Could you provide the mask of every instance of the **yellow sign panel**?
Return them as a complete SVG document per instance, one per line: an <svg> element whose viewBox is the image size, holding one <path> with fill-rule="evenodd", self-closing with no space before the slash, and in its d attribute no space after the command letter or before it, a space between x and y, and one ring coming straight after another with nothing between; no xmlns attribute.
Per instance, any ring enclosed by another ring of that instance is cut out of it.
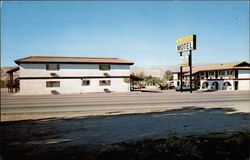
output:
<svg viewBox="0 0 250 160"><path fill-rule="evenodd" d="M176 40L176 51L179 52L183 52L193 50L197 49L196 48L196 35L191 35L184 37Z"/></svg>
<svg viewBox="0 0 250 160"><path fill-rule="evenodd" d="M124 82L130 82L130 78L124 78Z"/></svg>
<svg viewBox="0 0 250 160"><path fill-rule="evenodd" d="M194 39L194 35L190 35L182 38L180 38L176 40L176 44L183 43L190 41L193 41Z"/></svg>

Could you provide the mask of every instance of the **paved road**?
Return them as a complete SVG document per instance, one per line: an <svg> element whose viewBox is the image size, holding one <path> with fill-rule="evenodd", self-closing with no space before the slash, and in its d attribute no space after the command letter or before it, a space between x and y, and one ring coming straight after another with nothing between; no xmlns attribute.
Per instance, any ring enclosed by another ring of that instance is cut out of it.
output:
<svg viewBox="0 0 250 160"><path fill-rule="evenodd" d="M34 119L56 117L72 117L81 116L104 115L124 114L133 113L139 113L158 112L190 106L198 107L217 108L232 108L237 112L249 112L249 92L236 91L232 92L228 91L206 92L197 91L192 94L186 92L182 93L174 91L161 91L143 92L121 93L96 93L76 95L51 95L29 96L20 96L7 94L2 90L1 103L1 117L2 121L29 119Z"/></svg>

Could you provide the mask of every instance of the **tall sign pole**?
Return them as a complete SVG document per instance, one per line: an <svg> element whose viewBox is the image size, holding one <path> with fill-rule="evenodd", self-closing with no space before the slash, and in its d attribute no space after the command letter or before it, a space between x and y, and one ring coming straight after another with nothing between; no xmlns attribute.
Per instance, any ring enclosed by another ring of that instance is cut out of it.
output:
<svg viewBox="0 0 250 160"><path fill-rule="evenodd" d="M190 50L189 59L190 73L190 93L192 93L192 50Z"/></svg>
<svg viewBox="0 0 250 160"><path fill-rule="evenodd" d="M183 89L183 83L182 76L183 78L182 73L182 66L180 64L180 83L181 81L180 87L180 91L183 92L182 87ZM182 52L180 52L180 56L182 56Z"/></svg>
<svg viewBox="0 0 250 160"><path fill-rule="evenodd" d="M188 67L189 65L190 71L190 93L192 93L192 50L195 50L196 48L196 35L190 35L185 37L184 37L176 40L176 51L180 53L180 78L181 82L180 89L182 93L183 89L183 85L182 83L183 79L182 74L183 70L183 67ZM183 56L182 53L186 51L189 51L189 55L187 56Z"/></svg>

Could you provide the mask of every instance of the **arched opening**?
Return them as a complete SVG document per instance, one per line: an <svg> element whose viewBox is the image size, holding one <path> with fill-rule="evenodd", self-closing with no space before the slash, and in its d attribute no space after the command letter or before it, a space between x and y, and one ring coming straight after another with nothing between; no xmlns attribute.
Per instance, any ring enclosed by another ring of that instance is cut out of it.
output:
<svg viewBox="0 0 250 160"><path fill-rule="evenodd" d="M219 88L219 83L217 82L213 82L211 88L212 89L218 90Z"/></svg>
<svg viewBox="0 0 250 160"><path fill-rule="evenodd" d="M196 88L200 88L200 81L197 83L195 83Z"/></svg>
<svg viewBox="0 0 250 160"><path fill-rule="evenodd" d="M223 86L223 90L230 90L232 86L230 82L224 82Z"/></svg>
<svg viewBox="0 0 250 160"><path fill-rule="evenodd" d="M177 86L181 85L180 84L179 80L178 82L177 80Z"/></svg>
<svg viewBox="0 0 250 160"><path fill-rule="evenodd" d="M203 82L202 87L202 89L208 89L208 84L209 86L208 82Z"/></svg>

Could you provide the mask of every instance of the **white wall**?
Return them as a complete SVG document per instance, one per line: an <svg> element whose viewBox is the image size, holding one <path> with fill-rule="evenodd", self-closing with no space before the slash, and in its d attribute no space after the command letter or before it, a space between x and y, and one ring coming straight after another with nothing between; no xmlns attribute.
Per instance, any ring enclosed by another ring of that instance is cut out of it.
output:
<svg viewBox="0 0 250 160"><path fill-rule="evenodd" d="M176 74L173 74L173 79L176 80L178 79L178 73L174 73Z"/></svg>
<svg viewBox="0 0 250 160"><path fill-rule="evenodd" d="M115 92L129 92L130 90L130 83L128 82L124 82L124 78L113 78L99 79L95 78L97 79L83 79L86 80L90 80L90 86L82 86L82 82L81 79L24 79L20 80L20 92L17 94L24 95L45 94L51 94L51 90L55 90L59 92L60 94L71 93L75 93L77 94L91 92L104 92L104 88L108 88L110 91ZM46 88L46 81L60 81L60 87L56 87ZM111 86L99 86L99 80L111 80Z"/></svg>
<svg viewBox="0 0 250 160"><path fill-rule="evenodd" d="M239 80L238 85L238 89L241 90L250 90L250 80Z"/></svg>
<svg viewBox="0 0 250 160"><path fill-rule="evenodd" d="M97 92L104 92L104 87L114 92L130 92L130 82L124 82L124 78L99 78L85 79L90 81L90 86L82 86L82 82L80 78L78 79L70 79L64 78L66 79L20 79L20 94L51 94L51 90L55 90L61 93L74 93ZM110 76L130 76L130 65L116 64L111 64L111 69L106 71L99 70L99 64L60 64L60 70L56 71L46 71L46 63L42 64L20 63L20 77L52 77L50 73L56 73L60 77L77 77L100 76L105 76L104 73L106 73ZM46 88L46 81L60 81L60 87ZM99 80L111 80L111 86L99 86Z"/></svg>
<svg viewBox="0 0 250 160"><path fill-rule="evenodd" d="M178 85L177 86L178 78L178 74L176 72L174 75L173 73L173 78L174 86L177 87Z"/></svg>
<svg viewBox="0 0 250 160"><path fill-rule="evenodd" d="M238 73L238 78L250 78L250 70L239 70Z"/></svg>
<svg viewBox="0 0 250 160"><path fill-rule="evenodd" d="M239 80L238 84L238 89L241 90L250 90L250 80ZM242 78L250 78L250 70L239 70L238 73L238 77L239 79Z"/></svg>
<svg viewBox="0 0 250 160"><path fill-rule="evenodd" d="M59 76L63 76L61 77L68 76L104 76L104 73L107 73L112 76L129 76L130 74L130 65L112 64L111 66L111 70L105 71L103 71L99 70L99 65L97 64L60 64L60 70L58 71L47 71L46 68L46 64L35 64L21 63L20 66L20 77L51 77L50 73L55 73Z"/></svg>

